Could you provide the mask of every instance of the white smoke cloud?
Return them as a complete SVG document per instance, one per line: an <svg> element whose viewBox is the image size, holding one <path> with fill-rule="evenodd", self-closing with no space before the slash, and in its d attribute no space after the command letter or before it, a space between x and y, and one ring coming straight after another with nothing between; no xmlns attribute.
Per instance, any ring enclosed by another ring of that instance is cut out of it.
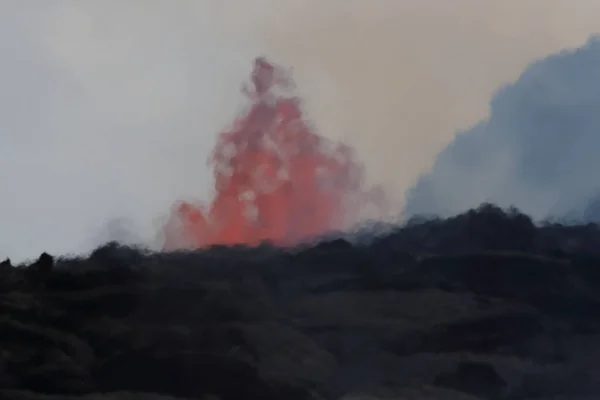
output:
<svg viewBox="0 0 600 400"><path fill-rule="evenodd" d="M524 0L517 2L410 0L285 0L174 0L50 0L36 3L13 0L0 3L0 83L3 91L0 106L0 219L0 256L8 255L15 259L34 257L43 250L58 253L86 251L95 245L96 232L114 218L127 218L145 241L155 234L155 221L178 197L208 197L211 177L204 163L219 128L228 122L241 101L238 90L248 73L253 56L263 52L294 68L312 116L326 136L349 137L365 160L371 175L388 183L400 197L421 171L429 167L438 151L453 138L456 129L465 128L485 116L490 94L503 83L514 79L530 61L561 49L580 45L598 26L600 3L594 0L579 0L576 7L568 0Z"/></svg>
<svg viewBox="0 0 600 400"><path fill-rule="evenodd" d="M190 2L138 1L110 1L58 1L2 4L0 12L2 63L0 67L0 80L4 100L0 106L0 186L4 188L0 200L0 256L8 255L16 259L32 257L45 250L57 253L89 250L96 244L97 234L111 218L127 218L146 242L153 239L156 228L156 218L164 214L178 197L205 197L210 187L210 176L205 163L216 133L230 119L239 103L239 87L251 68L250 62L256 51L248 47L240 48L224 38L203 13Z"/></svg>

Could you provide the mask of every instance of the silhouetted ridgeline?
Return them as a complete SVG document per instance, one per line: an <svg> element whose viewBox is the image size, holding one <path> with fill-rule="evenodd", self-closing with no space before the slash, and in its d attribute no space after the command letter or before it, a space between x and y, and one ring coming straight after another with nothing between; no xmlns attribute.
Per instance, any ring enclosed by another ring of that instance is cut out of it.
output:
<svg viewBox="0 0 600 400"><path fill-rule="evenodd" d="M339 238L287 252L266 246L255 249L217 247L206 251L154 254L112 244L99 248L87 259L54 259L46 253L30 266L12 267L8 261L0 264L0 399L265 399L592 399L600 395L600 232L596 225L536 227L529 218L515 210L505 212L489 204L484 206L453 218L411 222L404 227L360 245Z"/></svg>

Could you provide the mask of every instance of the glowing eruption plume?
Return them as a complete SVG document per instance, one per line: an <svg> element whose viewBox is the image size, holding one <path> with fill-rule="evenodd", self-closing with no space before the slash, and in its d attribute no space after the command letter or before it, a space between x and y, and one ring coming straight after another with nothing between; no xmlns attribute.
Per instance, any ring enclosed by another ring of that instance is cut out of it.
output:
<svg viewBox="0 0 600 400"><path fill-rule="evenodd" d="M327 233L346 229L359 221L362 211L368 206L381 214L384 210L384 194L381 188L363 189L364 167L355 160L352 148L340 143L334 143L315 134L304 118L299 98L285 94L293 88L293 82L284 69L257 57L251 79L251 87L242 90L249 99L252 107L235 121L231 130L220 133L216 146L208 162L213 169L216 195L209 207L182 201L174 208L171 217L165 228L165 249L208 247L212 245L231 245L240 244L252 246L267 242L280 246L291 246Z"/></svg>

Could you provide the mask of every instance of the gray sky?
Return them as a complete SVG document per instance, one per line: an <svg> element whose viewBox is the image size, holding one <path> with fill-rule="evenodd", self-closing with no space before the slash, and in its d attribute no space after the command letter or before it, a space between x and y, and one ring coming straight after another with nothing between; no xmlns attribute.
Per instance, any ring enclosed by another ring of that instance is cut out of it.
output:
<svg viewBox="0 0 600 400"><path fill-rule="evenodd" d="M204 163L219 128L227 123L240 104L239 88L249 71L253 57L261 52L295 68L296 76L312 117L325 135L348 140L356 145L373 178L384 181L398 198L452 138L456 130L466 128L487 115L489 97L499 85L514 80L529 62L548 54L582 44L598 27L600 0L562 0L481 1L477 0L285 0L49 0L37 2L6 0L0 3L0 83L2 88L0 112L0 216L0 255L19 260L45 250L55 253L87 251L97 243L105 226L115 218L128 218L145 241L153 238L158 220L177 198L210 196L210 177Z"/></svg>

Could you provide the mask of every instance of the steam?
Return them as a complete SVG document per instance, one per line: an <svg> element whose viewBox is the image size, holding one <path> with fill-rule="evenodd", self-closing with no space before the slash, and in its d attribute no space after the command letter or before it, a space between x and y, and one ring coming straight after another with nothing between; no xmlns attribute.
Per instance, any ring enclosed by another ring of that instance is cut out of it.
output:
<svg viewBox="0 0 600 400"><path fill-rule="evenodd" d="M577 219L583 218L588 203L595 198L600 198L600 160L598 153L600 140L600 38L591 40L582 48L552 56L531 65L516 82L499 90L491 102L491 114L488 120L461 134L440 154L432 171L424 176L410 192L407 207L407 214L438 214L444 216L460 212L486 201L505 206L514 205L538 219L567 217Z"/></svg>
<svg viewBox="0 0 600 400"><path fill-rule="evenodd" d="M35 257L42 251L60 253L89 251L112 233L106 226L114 217L125 220L140 242L152 244L162 216L178 197L193 198L206 196L211 184L205 163L218 131L231 119L240 100L239 85L246 78L256 50L248 46L241 48L232 46L212 23L201 16L201 7L188 2L124 1L98 2L53 1L38 5L15 3L0 6L0 26L4 31L0 43L3 54L0 77L4 100L0 106L0 187L0 256L10 255L12 259Z"/></svg>
<svg viewBox="0 0 600 400"><path fill-rule="evenodd" d="M240 103L239 86L248 74L254 57L263 53L291 67L318 130L334 139L345 138L356 147L373 181L384 181L401 203L405 191L433 162L437 153L452 140L457 129L465 129L486 116L490 95L501 85L517 78L529 62L560 50L581 45L598 26L600 4L594 0L579 0L576 7L563 0L504 2L414 0L365 2L361 0L257 0L243 3L236 0L177 1L147 0L109 0L90 2L56 0L38 3L10 2L0 4L0 47L3 57L0 73L3 99L0 109L0 255L16 259L34 257L42 251L61 253L90 251L111 219L127 219L138 240L151 244L162 216L176 198L207 198L211 193L210 173L204 164L218 131L234 116Z"/></svg>

